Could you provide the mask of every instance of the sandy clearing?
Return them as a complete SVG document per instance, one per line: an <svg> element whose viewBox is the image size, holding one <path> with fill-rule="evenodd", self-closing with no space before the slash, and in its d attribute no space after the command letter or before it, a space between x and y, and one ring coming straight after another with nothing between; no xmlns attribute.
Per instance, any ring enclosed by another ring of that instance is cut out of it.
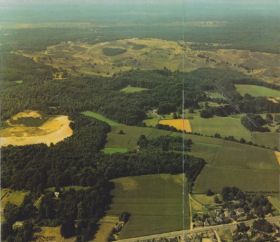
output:
<svg viewBox="0 0 280 242"><path fill-rule="evenodd" d="M267 100L273 102L273 103L278 104L279 102L276 98L270 97L268 98L267 99Z"/></svg>
<svg viewBox="0 0 280 242"><path fill-rule="evenodd" d="M166 125L176 128L176 129L181 131L192 132L192 130L191 125L189 120L185 119L169 119L167 120L161 120L160 119L159 124Z"/></svg>
<svg viewBox="0 0 280 242"><path fill-rule="evenodd" d="M276 151L274 153L278 162L279 166L280 164L280 152Z"/></svg>
<svg viewBox="0 0 280 242"><path fill-rule="evenodd" d="M12 116L11 120L12 118L12 120L16 120L20 118L24 118L28 117L35 118L42 118L42 116L38 111L30 110L25 110L27 111L17 113L16 115Z"/></svg>
<svg viewBox="0 0 280 242"><path fill-rule="evenodd" d="M73 132L69 125L71 121L69 120L68 116L56 116L48 120L42 125L38 127L14 126L6 128L0 131L0 147L11 145L18 146L28 145L35 144L43 143L49 146L51 143L55 144L63 140L68 137L72 136Z"/></svg>

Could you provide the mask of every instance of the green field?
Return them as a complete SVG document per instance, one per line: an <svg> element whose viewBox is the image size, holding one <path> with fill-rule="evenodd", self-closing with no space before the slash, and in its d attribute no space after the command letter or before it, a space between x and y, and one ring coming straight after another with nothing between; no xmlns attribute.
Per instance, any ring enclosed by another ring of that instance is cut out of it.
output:
<svg viewBox="0 0 280 242"><path fill-rule="evenodd" d="M117 122L107 118L104 116L98 113L90 111L89 111L82 112L83 115L94 118L101 121L106 123L111 126L117 126L121 125Z"/></svg>
<svg viewBox="0 0 280 242"><path fill-rule="evenodd" d="M117 127L116 126L112 127L111 131L107 136L107 142L105 148L117 148L117 149L121 148L125 148L129 150L130 151L135 151L137 148L137 144L138 140L141 135L145 135L148 138L155 138L161 136L172 135L172 132L153 128L148 128L133 126L122 125ZM125 133L124 134L120 134L120 130L121 130ZM180 133L177 134L180 135Z"/></svg>
<svg viewBox="0 0 280 242"><path fill-rule="evenodd" d="M252 140L251 139L251 134L241 123L240 118L241 120L241 115L232 116L228 117L216 117L205 119L206 118L201 118L199 114L191 114L186 117L190 120L190 121L193 133L194 132L195 132L207 135L215 135L215 133L219 133L222 137L231 136L233 136L238 139L243 138L248 141Z"/></svg>
<svg viewBox="0 0 280 242"><path fill-rule="evenodd" d="M183 198L182 200L183 179L182 175L175 175L159 174L157 175L151 175L131 177L126 177L113 180L115 184L115 188L112 193L113 199L111 207L107 214L110 215L118 215L127 210L132 215L120 234L121 239L126 238L172 231L183 229L182 220L183 222L182 204ZM189 210L186 209L186 218L189 218ZM189 223L187 223L186 228L189 228ZM188 208L188 205L186 201L186 208Z"/></svg>
<svg viewBox="0 0 280 242"><path fill-rule="evenodd" d="M128 93L136 93L148 90L150 89L138 87L134 87L129 85L128 86L120 90L121 92Z"/></svg>
<svg viewBox="0 0 280 242"><path fill-rule="evenodd" d="M194 192L201 193L205 193L209 188L218 193L225 186L236 186L245 191L274 191L278 192L279 188L279 166L273 151L248 145L242 145L238 143L223 141L223 144L217 145L204 145L205 149L203 152L201 145L194 145L192 152L194 154L202 157L206 159L207 163L195 183Z"/></svg>
<svg viewBox="0 0 280 242"><path fill-rule="evenodd" d="M103 151L105 154L109 154L120 153L127 153L128 151L128 149L126 148L104 148Z"/></svg>
<svg viewBox="0 0 280 242"><path fill-rule="evenodd" d="M236 85L235 86L237 91L243 96L246 94L248 94L255 97L261 96L268 97L280 97L280 91L265 87L255 85L251 85L240 84Z"/></svg>
<svg viewBox="0 0 280 242"><path fill-rule="evenodd" d="M275 147L279 148L280 146L280 141L279 143L280 137L280 133L274 132L253 132L252 135L252 142L255 143L266 146L271 148L275 148Z"/></svg>
<svg viewBox="0 0 280 242"><path fill-rule="evenodd" d="M210 92L205 92L208 97L214 99L226 99L223 95L218 92L212 92L208 91Z"/></svg>

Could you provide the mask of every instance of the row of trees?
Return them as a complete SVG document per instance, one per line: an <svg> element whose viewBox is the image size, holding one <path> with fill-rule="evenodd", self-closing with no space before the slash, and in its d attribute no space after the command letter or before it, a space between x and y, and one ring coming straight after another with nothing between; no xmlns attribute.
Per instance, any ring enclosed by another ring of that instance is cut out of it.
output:
<svg viewBox="0 0 280 242"><path fill-rule="evenodd" d="M263 119L260 115L251 114L247 114L247 115L242 117L241 120L242 125L248 129L248 130L253 131L264 132L268 132L270 131L269 128L265 127L262 127L267 124L268 124L267 120Z"/></svg>

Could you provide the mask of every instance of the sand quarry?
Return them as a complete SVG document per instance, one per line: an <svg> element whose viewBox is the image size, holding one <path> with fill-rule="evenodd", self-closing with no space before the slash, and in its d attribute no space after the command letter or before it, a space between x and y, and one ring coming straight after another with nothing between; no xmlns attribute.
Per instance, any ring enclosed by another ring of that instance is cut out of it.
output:
<svg viewBox="0 0 280 242"><path fill-rule="evenodd" d="M159 124L165 125L176 128L178 130L188 132L192 132L191 124L190 124L189 120L183 119L169 119L167 120L161 120L160 119Z"/></svg>
<svg viewBox="0 0 280 242"><path fill-rule="evenodd" d="M21 118L36 118L43 119L42 115L36 111L32 111L28 110L28 111L21 112L15 115L6 121L7 127L0 130L0 147L9 146L7 145L21 146L35 144L43 143L49 146L51 145L51 143L55 144L63 140L68 137L72 136L73 131L70 127L70 122L68 116L53 116L49 117L39 126L34 127L25 125L20 123L13 124L13 121L17 120Z"/></svg>

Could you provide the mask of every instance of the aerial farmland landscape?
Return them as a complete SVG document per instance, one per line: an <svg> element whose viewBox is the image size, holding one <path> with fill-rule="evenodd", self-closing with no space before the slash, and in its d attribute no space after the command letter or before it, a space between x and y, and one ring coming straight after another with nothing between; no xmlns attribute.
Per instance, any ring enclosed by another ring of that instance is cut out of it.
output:
<svg viewBox="0 0 280 242"><path fill-rule="evenodd" d="M276 0L102 0L24 0L0 0L0 75L1 123L0 129L1 167L1 241L6 242L189 242L253 242L280 241L280 2Z"/></svg>

